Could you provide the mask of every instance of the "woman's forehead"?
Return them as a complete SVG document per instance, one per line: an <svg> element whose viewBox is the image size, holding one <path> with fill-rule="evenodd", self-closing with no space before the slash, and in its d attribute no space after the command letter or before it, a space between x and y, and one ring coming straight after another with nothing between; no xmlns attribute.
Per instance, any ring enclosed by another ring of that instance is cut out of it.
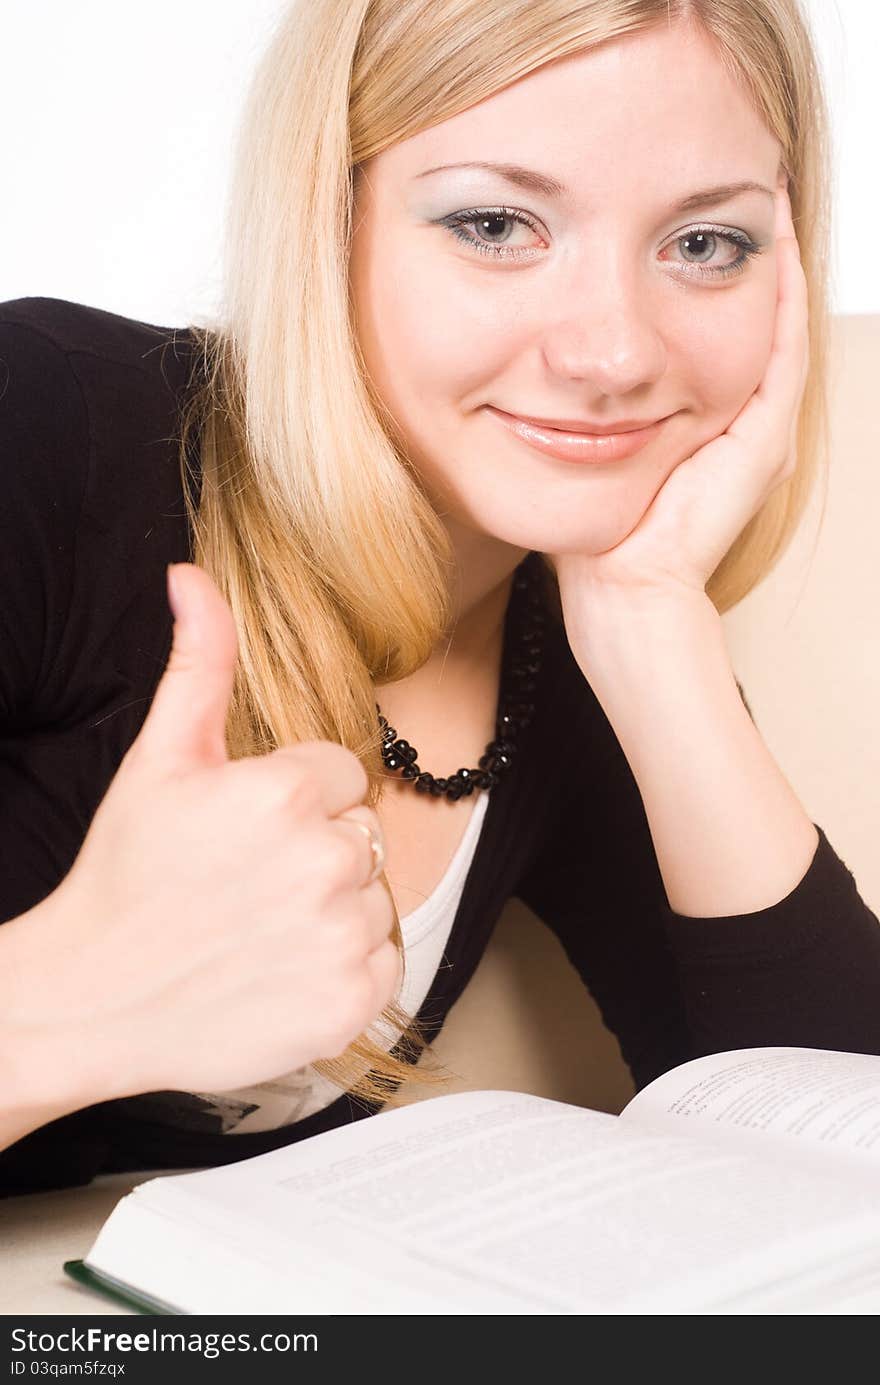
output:
<svg viewBox="0 0 880 1385"><path fill-rule="evenodd" d="M394 145L367 162L367 175L397 184L413 183L418 196L430 189L484 187L491 171L473 165L506 165L532 173L532 186L522 179L521 188L560 203L587 195L590 190L654 180L659 187L686 197L709 184L762 176L774 183L780 155L779 143L720 59L709 40L676 27L648 30L548 63L469 108Z"/></svg>

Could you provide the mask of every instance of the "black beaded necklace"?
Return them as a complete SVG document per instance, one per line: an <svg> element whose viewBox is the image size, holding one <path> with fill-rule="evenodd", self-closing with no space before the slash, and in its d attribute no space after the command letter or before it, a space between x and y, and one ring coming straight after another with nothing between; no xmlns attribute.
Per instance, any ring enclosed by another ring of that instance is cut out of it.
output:
<svg viewBox="0 0 880 1385"><path fill-rule="evenodd" d="M530 554L520 565L514 577L512 597L516 639L512 657L505 656L494 739L487 744L477 768L461 768L448 777L435 777L418 766L416 748L404 739L400 739L376 705L382 736L381 752L385 767L392 772L402 771L402 779L412 781L417 792L455 801L477 789L491 790L512 761L520 734L529 723L534 711L533 695L542 658L546 616L539 589L537 573L532 571L532 565L541 561L539 554Z"/></svg>

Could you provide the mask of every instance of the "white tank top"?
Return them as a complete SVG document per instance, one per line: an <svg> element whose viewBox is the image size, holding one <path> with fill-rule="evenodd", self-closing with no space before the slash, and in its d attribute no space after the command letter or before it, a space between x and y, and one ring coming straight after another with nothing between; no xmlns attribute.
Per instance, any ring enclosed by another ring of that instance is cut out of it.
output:
<svg viewBox="0 0 880 1385"><path fill-rule="evenodd" d="M417 1013L437 972L450 933L483 824L490 794L480 791L465 832L440 882L424 902L400 919L405 952L406 973L398 1002L411 1017ZM222 1116L224 1133L235 1135L267 1130L302 1119L329 1105L341 1095L341 1089L307 1065L273 1080L221 1093L197 1093ZM378 1021L371 1032L388 1051L400 1036L401 1031Z"/></svg>

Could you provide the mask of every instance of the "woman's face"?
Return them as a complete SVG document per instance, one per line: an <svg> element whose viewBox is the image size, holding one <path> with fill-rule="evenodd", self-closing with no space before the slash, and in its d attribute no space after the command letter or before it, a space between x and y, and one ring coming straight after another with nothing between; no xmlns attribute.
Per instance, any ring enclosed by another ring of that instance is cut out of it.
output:
<svg viewBox="0 0 880 1385"><path fill-rule="evenodd" d="M454 530L524 551L601 553L632 531L673 469L731 422L760 382L770 352L775 314L774 192L780 171L780 148L698 31L676 27L639 34L545 66L467 111L391 147L363 165L357 184L351 280L358 335L373 385L390 411L435 508ZM666 420L650 442L629 458L599 465L556 460L512 434L492 409L531 418L602 423ZM482 161L515 166L562 185L562 191L522 183L491 169L459 166ZM757 190L695 199L707 190L747 180L762 186ZM725 236L759 248L752 257Z"/></svg>

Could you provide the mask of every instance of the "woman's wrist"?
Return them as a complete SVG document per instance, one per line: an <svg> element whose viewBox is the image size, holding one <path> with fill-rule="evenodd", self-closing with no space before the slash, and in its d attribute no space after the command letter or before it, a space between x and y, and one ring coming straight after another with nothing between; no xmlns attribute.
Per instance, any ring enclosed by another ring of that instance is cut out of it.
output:
<svg viewBox="0 0 880 1385"><path fill-rule="evenodd" d="M645 669L652 666L676 668L682 655L699 649L707 639L723 643L723 626L715 605L704 591L663 591L647 588L622 589L612 588L590 603L579 602L574 628L569 628L568 636L572 651L583 673L600 698L614 698L615 690L625 692L630 684L636 692L643 689Z"/></svg>
<svg viewBox="0 0 880 1385"><path fill-rule="evenodd" d="M68 989L58 993L58 984L63 985L63 970L58 964L69 904L62 890L57 890L31 909L0 926L0 1075L4 1112L15 1120L31 1121L31 1129L85 1106L108 1099L112 1095L102 1071L106 1060L97 1037L90 1032L85 1002L82 1009Z"/></svg>

